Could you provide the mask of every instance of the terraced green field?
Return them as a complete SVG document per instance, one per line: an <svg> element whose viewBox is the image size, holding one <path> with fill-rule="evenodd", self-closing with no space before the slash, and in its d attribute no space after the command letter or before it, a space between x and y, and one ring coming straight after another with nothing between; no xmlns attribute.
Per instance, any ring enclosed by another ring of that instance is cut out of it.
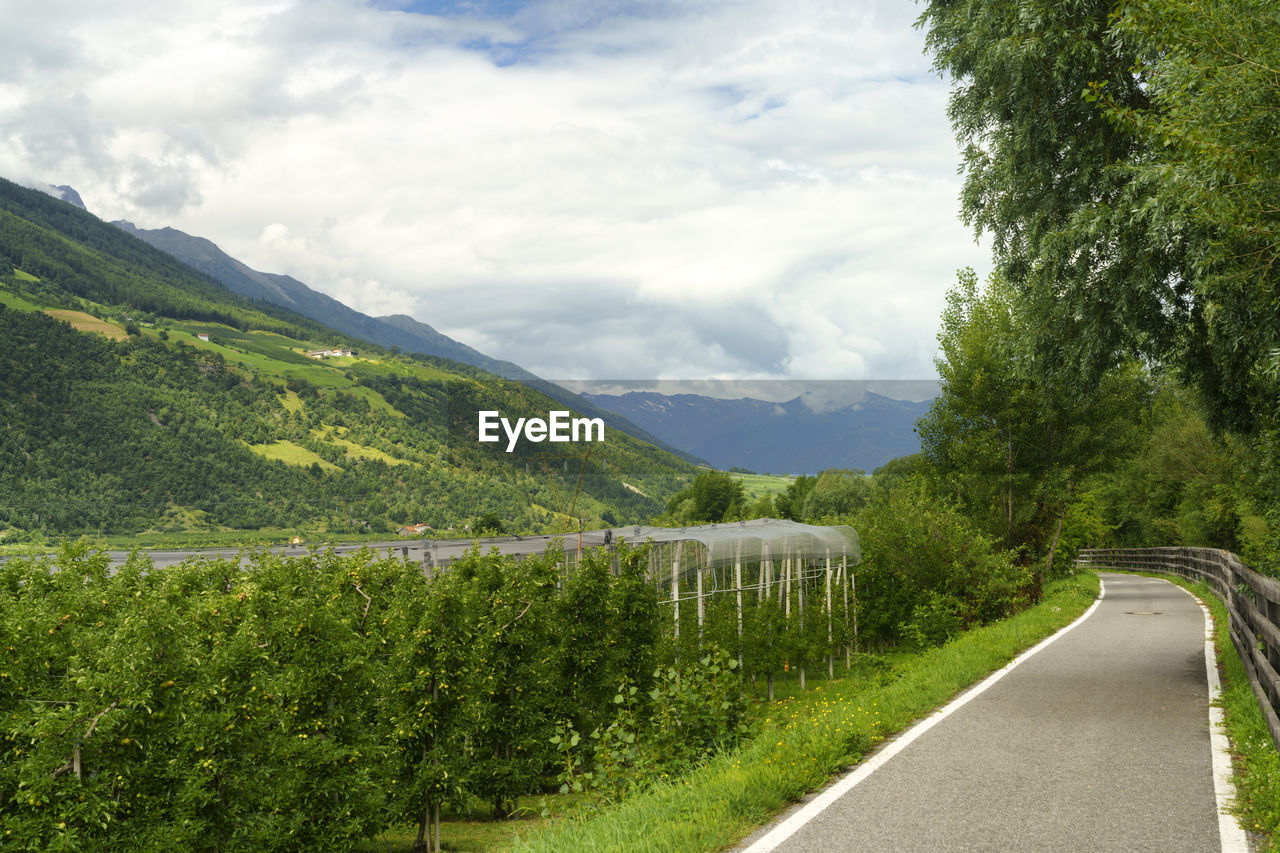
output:
<svg viewBox="0 0 1280 853"><path fill-rule="evenodd" d="M315 453L288 440L278 440L269 444L253 445L247 445L249 449L265 458L301 467L308 467L313 464L319 465L323 469L329 471L338 471L338 467L328 462Z"/></svg>
<svg viewBox="0 0 1280 853"><path fill-rule="evenodd" d="M765 495L773 496L785 491L790 484L796 479L792 476L761 474L747 474L731 472L730 476L743 483L744 488L749 498L755 499Z"/></svg>

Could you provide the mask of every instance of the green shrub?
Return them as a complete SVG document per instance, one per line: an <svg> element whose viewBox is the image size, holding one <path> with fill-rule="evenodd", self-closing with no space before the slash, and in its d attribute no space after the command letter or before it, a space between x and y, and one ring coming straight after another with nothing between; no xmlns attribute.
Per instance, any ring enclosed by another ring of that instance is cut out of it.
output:
<svg viewBox="0 0 1280 853"><path fill-rule="evenodd" d="M991 622L1016 612L1029 602L1032 588L1032 574L971 525L961 513L914 482L879 497L856 516L862 544L863 562L858 571L859 638L883 646L905 641L935 644L963 629Z"/></svg>

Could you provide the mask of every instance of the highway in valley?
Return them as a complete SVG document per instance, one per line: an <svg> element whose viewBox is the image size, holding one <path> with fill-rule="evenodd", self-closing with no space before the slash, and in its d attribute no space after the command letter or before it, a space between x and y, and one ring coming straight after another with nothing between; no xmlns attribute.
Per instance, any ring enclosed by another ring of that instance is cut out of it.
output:
<svg viewBox="0 0 1280 853"><path fill-rule="evenodd" d="M140 549L155 568L162 568L193 559L240 559L262 552L294 556L318 553L346 554L369 550L381 556L398 557L420 563L426 569L444 567L477 546L485 553L494 547L504 554L521 555L540 554L552 547L561 547L566 554L576 554L579 548L586 549L622 542L643 543L650 539L667 542L683 539L706 539L708 535L740 532L751 536L772 530L777 536L798 531L820 531L829 529L770 519L760 519L751 521L714 524L685 528L664 528L641 525L589 530L565 534L437 539L403 537L392 540L323 544L297 544L251 547L232 547L177 549ZM105 551L113 568L122 566L130 554L128 550L110 549ZM49 553L40 555L52 559L57 555Z"/></svg>
<svg viewBox="0 0 1280 853"><path fill-rule="evenodd" d="M478 538L434 539L408 538L382 541L312 545L301 544L238 548L230 547L195 549L143 549L142 553L158 568L175 565L191 559L237 559L262 551L292 556L329 552L344 554L370 550L380 555L405 558L420 563L426 568L444 567L478 545L484 552L496 546L503 553L521 555L541 553L559 541L566 552L575 552L579 546L579 534L569 534ZM583 549L607 544L606 539L615 542L624 537L643 542L642 532L650 528L630 527L584 531L580 536ZM122 566L130 554L127 550L113 549L106 551L113 568Z"/></svg>
<svg viewBox="0 0 1280 853"><path fill-rule="evenodd" d="M380 556L397 557L418 563L428 570L446 566L474 548L520 556L543 553L550 548L559 548L572 557L578 550L629 542L639 544L651 541L658 543L697 542L706 558L722 562L758 559L762 549L772 549L773 557L800 556L840 560L847 556L856 565L860 554L856 532L846 526L823 527L776 519L753 520L670 528L641 525L588 530L564 534L437 539L404 537L396 540L326 544L296 544L255 547L228 547L197 549L142 549L142 553L157 569L195 559L242 559L256 553L266 552L291 556L328 553L341 555L368 550ZM106 550L112 568L122 566L131 553L126 549Z"/></svg>

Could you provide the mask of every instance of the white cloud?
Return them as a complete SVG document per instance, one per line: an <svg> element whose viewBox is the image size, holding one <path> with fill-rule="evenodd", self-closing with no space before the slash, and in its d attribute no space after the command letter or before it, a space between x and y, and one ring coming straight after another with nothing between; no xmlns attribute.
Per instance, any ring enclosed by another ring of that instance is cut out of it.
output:
<svg viewBox="0 0 1280 853"><path fill-rule="evenodd" d="M597 4L546 0L502 19L417 14L349 0L262 3L257 0L178 0L166 3L41 3L7 19L0 46L11 58L0 71L0 174L74 185L97 214L150 227L169 225L209 238L259 270L286 273L369 313L407 313L481 350L550 376L886 378L931 377L937 316L957 266L985 264L985 256L957 220L956 154L944 113L946 88L928 72L911 5L892 0L839 4L810 0L639 4L605 15Z"/></svg>

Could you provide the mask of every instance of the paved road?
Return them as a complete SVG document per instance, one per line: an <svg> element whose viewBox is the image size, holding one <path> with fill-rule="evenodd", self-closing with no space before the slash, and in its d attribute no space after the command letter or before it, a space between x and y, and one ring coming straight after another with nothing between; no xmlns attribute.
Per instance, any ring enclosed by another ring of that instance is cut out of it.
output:
<svg viewBox="0 0 1280 853"><path fill-rule="evenodd" d="M389 541L352 543L317 546L318 551L345 554L367 548L394 557L398 556L422 563L424 567L444 566L460 557L478 544L483 551L496 546L504 553L517 555L540 554L556 542L560 542L565 552L576 551L579 540L578 533L569 534L433 540L410 538ZM174 565L193 558L234 559L246 552L265 550L280 554L295 555L306 554L311 546L303 545L279 545L261 549L220 548L176 550L145 550L145 554L157 568ZM644 541L644 535L656 528L628 526L620 528L583 531L581 536L582 548L603 546L607 541L615 542L624 537L636 541ZM114 569L123 565L130 552L119 549L106 551ZM10 558L0 556L0 562Z"/></svg>
<svg viewBox="0 0 1280 853"><path fill-rule="evenodd" d="M264 549L279 554L303 555L313 548L321 552L344 554L365 549L417 562L427 569L446 566L478 545L484 553L495 547L504 554L523 556L542 553L554 545L573 555L579 547L584 549L605 546L623 541L643 543L651 539L659 543L691 538L706 543L716 540L730 541L739 534L755 539L763 538L797 547L797 542L807 542L811 553L820 553L829 546L828 554L840 555L840 548L852 546L855 564L857 559L856 537L851 540L836 528L817 527L773 519L755 520L684 527L678 529L637 525L589 530L567 534L449 539L420 539L407 537L390 541L347 543L332 545L275 545ZM262 549L212 548L179 550L144 550L153 567L162 568L195 558L218 559L235 559L244 553ZM107 553L112 569L123 565L130 552L110 549ZM0 556L0 563L10 558Z"/></svg>
<svg viewBox="0 0 1280 853"><path fill-rule="evenodd" d="M1105 598L1091 616L916 739L775 848L788 853L843 851L1192 851L1221 850L1211 762L1203 613L1191 597L1167 582L1133 576L1105 574Z"/></svg>

